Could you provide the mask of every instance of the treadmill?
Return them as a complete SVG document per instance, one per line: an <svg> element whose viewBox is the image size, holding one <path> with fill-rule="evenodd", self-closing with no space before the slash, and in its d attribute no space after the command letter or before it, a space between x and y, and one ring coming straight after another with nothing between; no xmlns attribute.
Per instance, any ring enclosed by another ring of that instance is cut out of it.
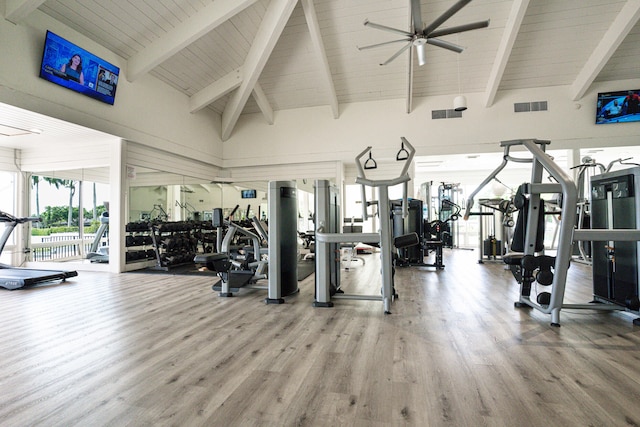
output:
<svg viewBox="0 0 640 427"><path fill-rule="evenodd" d="M88 259L93 263L109 263L109 246L99 246L104 235L108 240L109 224L109 215L108 210L102 213L100 220L100 226L96 233L94 240L86 257Z"/></svg>
<svg viewBox="0 0 640 427"><path fill-rule="evenodd" d="M12 290L40 283L59 280L64 281L68 278L77 276L79 274L75 271L67 271L45 270L33 269L14 267L0 263L0 287L7 289ZM38 222L42 219L36 217L18 218L11 215L5 212L0 211L0 222L5 224L5 228L4 232L0 238L0 255L9 237L17 225L29 222Z"/></svg>

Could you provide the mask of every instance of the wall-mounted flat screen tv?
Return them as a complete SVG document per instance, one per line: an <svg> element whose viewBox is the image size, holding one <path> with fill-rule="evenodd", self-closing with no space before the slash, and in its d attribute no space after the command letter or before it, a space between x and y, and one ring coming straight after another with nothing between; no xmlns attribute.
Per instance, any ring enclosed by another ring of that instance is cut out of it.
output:
<svg viewBox="0 0 640 427"><path fill-rule="evenodd" d="M633 122L640 121L640 89L630 90L611 92L599 93L597 99L597 103L596 124Z"/></svg>
<svg viewBox="0 0 640 427"><path fill-rule="evenodd" d="M241 190L241 198L256 198L256 190L254 189L251 189L247 190Z"/></svg>
<svg viewBox="0 0 640 427"><path fill-rule="evenodd" d="M50 31L47 31L40 71L40 77L67 88L104 102L113 105L117 87L120 69L106 61L66 40Z"/></svg>

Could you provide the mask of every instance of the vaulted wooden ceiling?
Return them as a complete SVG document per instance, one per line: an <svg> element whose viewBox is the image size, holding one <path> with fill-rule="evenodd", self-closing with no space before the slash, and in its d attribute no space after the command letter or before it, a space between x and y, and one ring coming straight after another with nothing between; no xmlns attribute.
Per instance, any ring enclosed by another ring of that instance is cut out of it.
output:
<svg viewBox="0 0 640 427"><path fill-rule="evenodd" d="M78 0L6 0L5 19L18 23L37 9L83 34L126 60L122 76L133 82L148 73L189 96L191 112L205 109L222 116L222 139L229 139L241 114L261 112L269 123L274 121L273 111L327 105L338 119L341 104L391 99L406 99L406 112L411 112L413 103L424 97L459 93L482 93L485 106L491 106L501 91L550 86L570 86L570 97L577 100L581 98L593 82L639 78L640 36L640 0L474 0L445 23L445 27L488 19L492 20L488 28L442 37L466 48L460 55L431 45L427 47L427 64L421 67L405 53L386 66L378 65L399 49L396 44L360 52L356 47L393 40L395 35L363 26L364 19L395 28L410 29L410 0ZM422 20L427 24L448 9L456 0L421 0Z"/></svg>

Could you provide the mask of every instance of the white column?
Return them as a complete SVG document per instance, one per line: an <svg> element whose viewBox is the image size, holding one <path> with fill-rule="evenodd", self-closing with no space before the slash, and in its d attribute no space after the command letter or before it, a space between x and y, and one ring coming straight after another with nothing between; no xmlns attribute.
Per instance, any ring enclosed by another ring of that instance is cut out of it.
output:
<svg viewBox="0 0 640 427"><path fill-rule="evenodd" d="M14 266L22 266L23 262L31 260L30 255L24 253L26 248L30 247L31 222L17 225L13 232L15 240L15 247L12 252L11 263ZM30 186L31 174L18 171L16 173L16 183L15 187L16 195L15 216L19 218L29 216L30 192Z"/></svg>
<svg viewBox="0 0 640 427"><path fill-rule="evenodd" d="M125 249L124 244L125 226L128 217L129 203L129 186L127 174L126 154L127 150L127 142L124 140L118 140L111 145L111 156L109 176L110 187L109 200L109 271L116 273L124 272L126 263L125 258Z"/></svg>

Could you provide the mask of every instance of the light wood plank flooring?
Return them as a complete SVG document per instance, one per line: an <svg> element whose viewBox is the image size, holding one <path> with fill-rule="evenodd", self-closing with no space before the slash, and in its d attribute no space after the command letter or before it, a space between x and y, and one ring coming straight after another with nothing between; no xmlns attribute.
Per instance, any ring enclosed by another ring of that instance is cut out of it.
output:
<svg viewBox="0 0 640 427"><path fill-rule="evenodd" d="M400 295L389 316L382 313L382 303L370 301L337 301L334 309L313 308L313 275L300 283L301 292L280 306L264 305L264 291L242 291L239 297L224 299L211 290L212 278L132 273L117 275L83 272L69 282L13 291L0 291L2 362L0 366L0 426L443 426L640 426L640 328L633 326L630 314L562 310L560 328L550 327L550 316L528 309L515 309L518 286L502 264L478 264L475 251L447 250L443 271L414 267L397 269L396 286ZM346 287L377 293L380 277L377 255L370 255L341 274ZM571 266L567 302L587 302L590 298L590 269L576 263Z"/></svg>

